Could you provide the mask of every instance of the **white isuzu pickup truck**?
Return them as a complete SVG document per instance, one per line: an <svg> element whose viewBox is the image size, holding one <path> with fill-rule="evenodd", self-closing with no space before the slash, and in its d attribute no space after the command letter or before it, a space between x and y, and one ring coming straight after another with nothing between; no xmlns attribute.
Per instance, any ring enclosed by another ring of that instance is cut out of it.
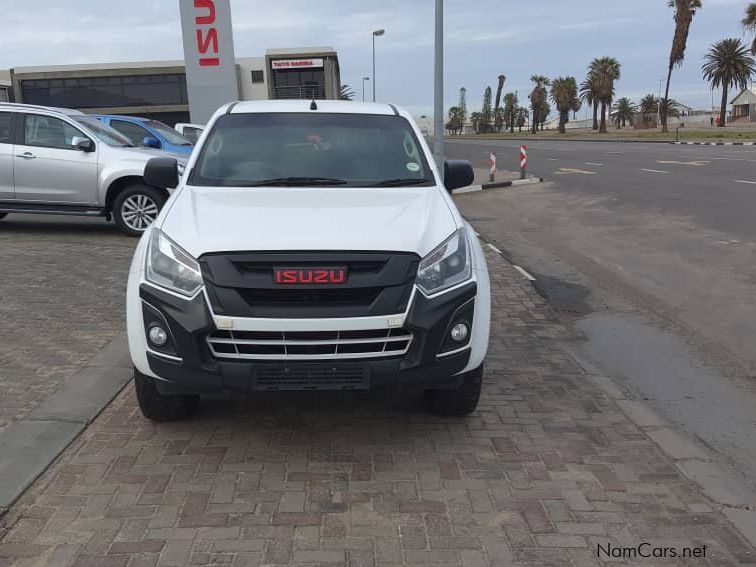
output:
<svg viewBox="0 0 756 567"><path fill-rule="evenodd" d="M139 406L146 417L158 421L184 419L197 411L201 394L225 391L248 393L270 390L358 390L389 388L424 390L431 409L441 415L462 416L475 410L480 396L490 321L490 288L485 256L475 233L456 208L449 192L472 183L473 173L469 162L447 161L439 172L427 145L409 114L389 104L299 100L232 103L218 110L203 133L182 176L174 159L157 157L148 163L144 176L147 184L175 190L159 216L139 241L130 271L127 294L128 336Z"/></svg>

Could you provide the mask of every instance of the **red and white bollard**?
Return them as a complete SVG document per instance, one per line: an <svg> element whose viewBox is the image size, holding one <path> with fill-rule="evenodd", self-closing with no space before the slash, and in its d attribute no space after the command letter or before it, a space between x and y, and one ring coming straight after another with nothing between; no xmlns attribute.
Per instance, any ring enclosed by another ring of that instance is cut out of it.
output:
<svg viewBox="0 0 756 567"><path fill-rule="evenodd" d="M490 173L489 177L489 181L493 183L495 181L496 165L496 156L495 152L491 152L489 157Z"/></svg>
<svg viewBox="0 0 756 567"><path fill-rule="evenodd" d="M520 178L525 180L526 176L527 164L528 163L527 154L527 149L526 145L522 145L520 149Z"/></svg>

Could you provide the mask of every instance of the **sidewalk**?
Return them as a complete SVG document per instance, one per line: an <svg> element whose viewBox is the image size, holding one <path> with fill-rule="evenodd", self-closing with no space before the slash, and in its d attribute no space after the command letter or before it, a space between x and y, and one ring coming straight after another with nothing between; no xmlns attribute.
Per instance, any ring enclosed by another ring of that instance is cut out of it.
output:
<svg viewBox="0 0 756 567"><path fill-rule="evenodd" d="M483 401L476 415L467 419L442 419L426 413L418 396L347 394L260 395L249 401L210 400L196 421L156 426L140 417L130 386L95 421L6 516L0 532L0 566L289 565L409 566L600 565L596 546L685 548L706 546L705 556L684 564L723 566L756 563L755 551L696 484L686 479L659 445L677 447L643 403L630 400L608 379L583 369L570 354L569 343L575 338L522 276L489 249L494 317ZM638 564L638 560L610 560L614 564Z"/></svg>

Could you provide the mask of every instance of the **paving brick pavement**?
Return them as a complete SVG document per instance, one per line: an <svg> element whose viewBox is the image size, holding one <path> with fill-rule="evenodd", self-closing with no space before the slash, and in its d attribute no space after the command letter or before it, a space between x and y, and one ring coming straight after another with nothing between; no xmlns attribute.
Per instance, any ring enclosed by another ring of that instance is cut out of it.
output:
<svg viewBox="0 0 756 567"><path fill-rule="evenodd" d="M124 308L125 278L136 241L120 234L115 227L102 221L63 220L59 217L38 217L11 215L0 222L0 378L0 432L29 413L57 388L61 382L79 370L124 327Z"/></svg>
<svg viewBox="0 0 756 567"><path fill-rule="evenodd" d="M706 558L676 564L723 566L756 563L754 550L691 482L680 475L668 457L585 374L562 346L574 337L521 276L494 254L490 258L494 296L494 323L483 401L477 413L468 419L445 419L426 414L417 395L314 394L268 394L246 401L210 400L195 421L157 425L145 421L138 412L131 388L127 388L42 477L7 516L0 532L0 566L26 566L315 565L381 566L418 565L480 567L511 565L597 566L596 545L635 546L645 542L662 547L706 546ZM655 565L654 559L633 562L614 559L613 564Z"/></svg>

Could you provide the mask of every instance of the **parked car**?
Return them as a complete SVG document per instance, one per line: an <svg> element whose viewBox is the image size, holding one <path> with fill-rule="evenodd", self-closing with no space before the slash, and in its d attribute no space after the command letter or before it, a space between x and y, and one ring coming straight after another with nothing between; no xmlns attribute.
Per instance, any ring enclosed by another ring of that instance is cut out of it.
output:
<svg viewBox="0 0 756 567"><path fill-rule="evenodd" d="M191 155L194 143L169 126L161 122L147 118L117 115L91 115L119 132L131 141L133 145L153 148L184 155Z"/></svg>
<svg viewBox="0 0 756 567"><path fill-rule="evenodd" d="M173 128L189 140L194 144L196 144L198 140L204 129L204 126L199 125L195 124L183 123L177 123Z"/></svg>
<svg viewBox="0 0 756 567"><path fill-rule="evenodd" d="M428 147L409 114L389 105L331 101L239 102L222 107L211 120L181 179L174 159L151 159L145 173L147 183L176 190L170 204L142 237L134 255L127 288L128 337L139 407L146 418L159 421L187 418L197 410L201 393L224 391L251 392L266 390L364 390L381 387L423 389L433 410L444 415L467 415L477 407L489 337L490 287L484 253L472 227L461 217L448 191L470 184L474 174L468 162L448 161L439 173Z"/></svg>
<svg viewBox="0 0 756 567"><path fill-rule="evenodd" d="M154 221L169 195L168 190L147 184L143 177L146 164L152 157L172 155L161 151L134 147L128 139L98 120L77 111L10 103L0 103L0 220L10 213L104 216L107 220L114 219L119 228L128 235L139 236ZM185 166L186 157L173 155L180 170Z"/></svg>

